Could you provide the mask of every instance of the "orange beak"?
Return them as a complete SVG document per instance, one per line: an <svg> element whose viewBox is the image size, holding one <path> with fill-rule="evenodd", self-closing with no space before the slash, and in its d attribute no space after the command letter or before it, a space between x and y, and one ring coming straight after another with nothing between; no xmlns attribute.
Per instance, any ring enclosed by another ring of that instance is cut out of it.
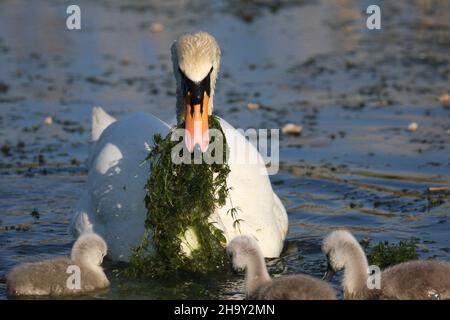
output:
<svg viewBox="0 0 450 320"><path fill-rule="evenodd" d="M207 150L209 144L208 117L208 107L209 97L205 91L203 94L203 105L199 104L191 105L191 94L189 91L186 96L186 103L185 126L185 143L188 151L192 153L196 145L198 145L203 153Z"/></svg>

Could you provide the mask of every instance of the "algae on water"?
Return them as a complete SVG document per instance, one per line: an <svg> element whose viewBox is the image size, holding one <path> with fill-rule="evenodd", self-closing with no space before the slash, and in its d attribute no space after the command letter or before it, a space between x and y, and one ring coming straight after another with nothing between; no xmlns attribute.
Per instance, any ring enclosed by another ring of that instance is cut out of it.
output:
<svg viewBox="0 0 450 320"><path fill-rule="evenodd" d="M409 240L402 240L397 244L390 244L386 241L379 243L373 247L368 255L368 261L370 265L376 265L382 270L386 268L406 261L415 260L419 258L419 256L416 251L417 245L417 241L413 239Z"/></svg>
<svg viewBox="0 0 450 320"><path fill-rule="evenodd" d="M145 223L145 232L141 245L134 250L127 273L132 276L161 277L172 275L176 272L184 271L205 273L222 270L226 267L228 262L224 247L226 240L222 231L213 224L209 222L209 218L216 208L225 205L229 192L226 182L230 170L225 156L228 152L223 152L224 158L221 163L181 164L174 164L171 158L172 149L180 141L171 141L171 131L164 139L158 134L154 136L154 146L146 159L151 162L151 173L146 185L146 192L145 203L147 210L147 217ZM181 250L181 237L188 229L192 229L196 236L200 247L194 250L191 257L187 257ZM222 133L220 137L211 137L209 143L222 144L223 150L227 151L227 142L219 121L215 116L209 116L210 129L218 129ZM146 253L151 242L154 252L153 256ZM184 124L180 124L177 128L184 128ZM215 156L213 150L211 156Z"/></svg>

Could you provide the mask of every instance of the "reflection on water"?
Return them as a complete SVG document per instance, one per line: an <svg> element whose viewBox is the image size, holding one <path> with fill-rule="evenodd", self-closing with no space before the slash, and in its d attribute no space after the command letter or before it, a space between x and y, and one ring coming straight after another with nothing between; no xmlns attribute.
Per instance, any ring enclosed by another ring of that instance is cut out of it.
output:
<svg viewBox="0 0 450 320"><path fill-rule="evenodd" d="M316 0L254 1L121 1L104 0L95 2L81 1L82 31L68 31L65 27L65 4L58 2L1 1L0 9L0 297L5 298L5 274L16 263L68 254L73 241L67 232L69 216L83 189L90 128L90 111L93 105L100 105L117 117L136 111L152 112L166 121L172 118L175 100L169 49L173 40L184 31L205 30L216 36L223 50L222 69L215 99L217 112L236 127L277 128L288 122L297 122L305 128L301 135L281 137L281 172L272 178L273 185L288 210L291 230L282 257L268 262L272 274L303 272L321 277L326 267L319 245L325 234L338 227L348 228L359 238L368 237L373 244L379 241L418 238L420 258L436 258L450 261L449 218L449 192L426 192L429 186L450 186L449 129L450 109L440 105L438 97L449 90L450 2L443 0L418 0L414 2L370 1L382 5L382 31L365 30L365 11L368 1L345 0L323 1ZM175 279L171 281L132 281L122 276L122 266L106 261L106 270L112 281L111 289L89 298L213 298L242 299L243 276L230 274L203 278ZM155 21L163 24L164 31L152 34L150 27ZM405 130L411 121L420 124L416 133ZM248 111L247 102L258 102L262 108ZM30 213L38 209L39 219Z"/></svg>

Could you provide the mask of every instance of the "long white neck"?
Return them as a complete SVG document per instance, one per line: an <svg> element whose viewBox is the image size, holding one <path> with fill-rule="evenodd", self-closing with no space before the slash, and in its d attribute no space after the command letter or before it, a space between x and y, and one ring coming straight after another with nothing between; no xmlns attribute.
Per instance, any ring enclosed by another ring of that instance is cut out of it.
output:
<svg viewBox="0 0 450 320"><path fill-rule="evenodd" d="M247 266L246 271L246 286L247 296L252 295L254 291L258 288L263 284L269 281L271 281L271 277L268 273L264 260L261 254L254 253L249 258L250 260Z"/></svg>
<svg viewBox="0 0 450 320"><path fill-rule="evenodd" d="M356 244L349 248L349 252L347 253L349 258L345 264L345 268L343 280L343 285L345 292L345 297L352 297L359 296L367 288L368 270L368 264L366 256L364 252L361 247L357 244Z"/></svg>

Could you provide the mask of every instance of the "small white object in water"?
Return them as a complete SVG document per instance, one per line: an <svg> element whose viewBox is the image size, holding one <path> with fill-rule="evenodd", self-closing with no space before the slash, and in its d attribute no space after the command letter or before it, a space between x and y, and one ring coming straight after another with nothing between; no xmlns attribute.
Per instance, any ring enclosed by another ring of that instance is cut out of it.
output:
<svg viewBox="0 0 450 320"><path fill-rule="evenodd" d="M303 131L303 127L299 125L292 123L287 123L282 129L282 133L285 134L299 134Z"/></svg>
<svg viewBox="0 0 450 320"><path fill-rule="evenodd" d="M53 122L53 120L51 116L49 116L44 119L44 124L49 125L51 125Z"/></svg>
<svg viewBox="0 0 450 320"><path fill-rule="evenodd" d="M156 22L154 23L152 23L150 27L151 32L156 33L162 32L164 29L164 28L163 24Z"/></svg>
<svg viewBox="0 0 450 320"><path fill-rule="evenodd" d="M450 106L450 95L448 94L444 94L439 97L439 99L440 103L444 106Z"/></svg>
<svg viewBox="0 0 450 320"><path fill-rule="evenodd" d="M418 124L415 122L413 122L409 124L407 128L409 132L410 131L413 132L417 130L418 128Z"/></svg>
<svg viewBox="0 0 450 320"><path fill-rule="evenodd" d="M67 295L83 293L105 288L109 286L109 282L101 266L103 259L107 252L107 246L104 240L96 234L92 233L85 233L80 236L74 244L70 258L63 257L32 263L27 263L21 264L13 268L9 273L6 280L7 286L7 292L9 296L50 295Z"/></svg>
<svg viewBox="0 0 450 320"><path fill-rule="evenodd" d="M247 108L250 110L255 110L260 108L260 105L257 103L253 103L251 102L247 104Z"/></svg>

